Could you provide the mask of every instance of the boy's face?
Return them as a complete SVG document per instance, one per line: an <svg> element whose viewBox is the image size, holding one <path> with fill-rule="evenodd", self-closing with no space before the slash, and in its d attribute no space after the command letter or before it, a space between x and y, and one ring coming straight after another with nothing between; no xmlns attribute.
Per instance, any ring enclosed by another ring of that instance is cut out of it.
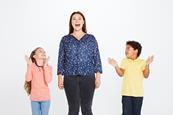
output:
<svg viewBox="0 0 173 115"><path fill-rule="evenodd" d="M135 51L134 48L129 45L126 45L126 47L125 54L127 58L134 59L135 58L136 59L137 58L137 54L138 50L136 49Z"/></svg>

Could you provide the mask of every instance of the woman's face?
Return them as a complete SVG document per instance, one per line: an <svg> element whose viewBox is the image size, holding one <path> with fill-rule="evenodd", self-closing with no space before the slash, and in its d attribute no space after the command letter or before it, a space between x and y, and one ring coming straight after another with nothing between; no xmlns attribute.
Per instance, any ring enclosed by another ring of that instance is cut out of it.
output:
<svg viewBox="0 0 173 115"><path fill-rule="evenodd" d="M36 50L35 53L34 58L37 59L45 59L46 57L46 53L43 48L40 48Z"/></svg>
<svg viewBox="0 0 173 115"><path fill-rule="evenodd" d="M84 24L84 20L82 16L79 14L74 14L72 17L71 22L74 29L74 31L78 31L82 30L83 24Z"/></svg>

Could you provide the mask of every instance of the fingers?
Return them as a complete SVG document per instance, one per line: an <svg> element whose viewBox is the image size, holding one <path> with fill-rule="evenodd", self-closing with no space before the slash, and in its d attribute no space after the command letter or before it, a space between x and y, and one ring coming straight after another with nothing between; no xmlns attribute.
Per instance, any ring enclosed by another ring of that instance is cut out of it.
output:
<svg viewBox="0 0 173 115"><path fill-rule="evenodd" d="M117 67L118 66L117 61L112 58L108 58L108 63L114 67Z"/></svg>
<svg viewBox="0 0 173 115"><path fill-rule="evenodd" d="M59 89L63 89L64 87L64 85L62 84L60 84L58 85Z"/></svg>
<svg viewBox="0 0 173 115"><path fill-rule="evenodd" d="M116 63L116 61L112 58L108 58L108 62L109 64Z"/></svg>
<svg viewBox="0 0 173 115"><path fill-rule="evenodd" d="M47 58L48 62L50 58L50 57L49 55Z"/></svg>
<svg viewBox="0 0 173 115"><path fill-rule="evenodd" d="M100 87L100 82L96 82L95 85L95 87L96 89Z"/></svg>
<svg viewBox="0 0 173 115"><path fill-rule="evenodd" d="M153 61L154 57L153 55L151 56L149 56L150 61Z"/></svg>
<svg viewBox="0 0 173 115"><path fill-rule="evenodd" d="M147 61L148 66L149 65L153 62L154 56L153 54L152 56L148 56Z"/></svg>
<svg viewBox="0 0 173 115"><path fill-rule="evenodd" d="M154 55L152 55L151 58L152 62L154 58Z"/></svg>
<svg viewBox="0 0 173 115"><path fill-rule="evenodd" d="M25 55L25 60L28 61L29 59L27 55Z"/></svg>
<svg viewBox="0 0 173 115"><path fill-rule="evenodd" d="M47 58L46 56L44 60L46 61L49 61L50 57L51 56L47 56Z"/></svg>
<svg viewBox="0 0 173 115"><path fill-rule="evenodd" d="M25 54L25 59L28 65L32 64L32 62L31 58L30 58L26 55Z"/></svg>
<svg viewBox="0 0 173 115"><path fill-rule="evenodd" d="M61 79L58 83L58 85L59 89L63 89L64 87L63 81Z"/></svg>
<svg viewBox="0 0 173 115"><path fill-rule="evenodd" d="M95 87L96 89L100 87L101 82L100 78L96 78L95 83Z"/></svg>
<svg viewBox="0 0 173 115"><path fill-rule="evenodd" d="M108 60L109 61L116 61L114 59L109 57Z"/></svg>
<svg viewBox="0 0 173 115"><path fill-rule="evenodd" d="M108 58L108 63L111 64L111 58Z"/></svg>
<svg viewBox="0 0 173 115"><path fill-rule="evenodd" d="M113 58L111 58L109 56L108 61L109 61Z"/></svg>

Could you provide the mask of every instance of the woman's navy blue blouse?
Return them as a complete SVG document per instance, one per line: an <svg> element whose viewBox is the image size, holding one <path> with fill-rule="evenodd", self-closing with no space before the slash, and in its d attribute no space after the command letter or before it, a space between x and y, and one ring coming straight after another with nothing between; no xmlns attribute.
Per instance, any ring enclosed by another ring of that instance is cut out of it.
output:
<svg viewBox="0 0 173 115"><path fill-rule="evenodd" d="M90 34L86 34L79 40L78 40L72 35L67 35L62 38L60 44L59 48L58 67L57 74L68 75L93 75L93 74L98 72L102 73L102 66L101 62L100 55L97 42L94 36Z"/></svg>

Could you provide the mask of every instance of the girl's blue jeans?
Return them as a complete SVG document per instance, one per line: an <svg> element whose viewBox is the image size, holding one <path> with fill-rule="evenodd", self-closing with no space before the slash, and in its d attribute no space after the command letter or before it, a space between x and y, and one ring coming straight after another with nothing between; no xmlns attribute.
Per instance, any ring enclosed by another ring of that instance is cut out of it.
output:
<svg viewBox="0 0 173 115"><path fill-rule="evenodd" d="M50 100L48 101L31 101L32 115L48 115L49 111L50 104Z"/></svg>

